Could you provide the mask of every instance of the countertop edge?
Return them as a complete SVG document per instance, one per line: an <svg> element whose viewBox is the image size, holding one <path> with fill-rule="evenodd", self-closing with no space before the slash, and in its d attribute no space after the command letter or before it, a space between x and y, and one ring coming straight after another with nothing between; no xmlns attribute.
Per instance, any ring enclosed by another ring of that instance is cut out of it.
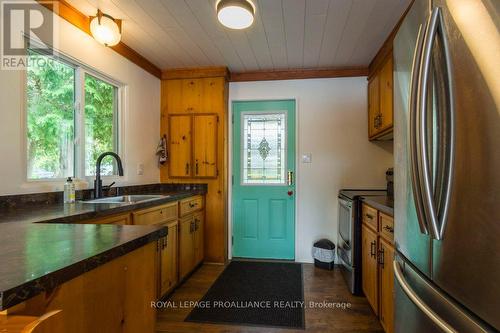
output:
<svg viewBox="0 0 500 333"><path fill-rule="evenodd" d="M387 205L374 200L369 196L361 196L361 200L367 204L380 211L391 216L392 218L394 215L394 208Z"/></svg>
<svg viewBox="0 0 500 333"><path fill-rule="evenodd" d="M144 235L121 244L87 258L86 258L40 277L26 282L16 287L0 292L0 311L2 311L27 300L41 293L54 288L68 281L133 251L139 248L166 236L168 232L166 227L159 227L157 229L149 232Z"/></svg>

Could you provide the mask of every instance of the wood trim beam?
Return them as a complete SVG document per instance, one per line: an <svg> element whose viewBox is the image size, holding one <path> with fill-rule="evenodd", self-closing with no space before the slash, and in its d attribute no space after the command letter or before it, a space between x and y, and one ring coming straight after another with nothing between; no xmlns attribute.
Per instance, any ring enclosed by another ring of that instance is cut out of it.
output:
<svg viewBox="0 0 500 333"><path fill-rule="evenodd" d="M222 77L229 78L229 72L227 67L219 66L215 66L213 67L194 67L186 68L170 69L166 69L162 71L162 80L185 79L203 78L216 77Z"/></svg>
<svg viewBox="0 0 500 333"><path fill-rule="evenodd" d="M369 79L377 72L388 56L393 50L393 42L398 30L407 14L414 2L414 0L412 0L391 32L387 38L384 42L379 50L368 66L369 69L368 78Z"/></svg>
<svg viewBox="0 0 500 333"><path fill-rule="evenodd" d="M89 35L92 36L90 30L90 18L63 0L58 0L58 5L55 7L45 2L38 0L41 5L54 12L62 18ZM130 61L156 77L161 79L162 73L160 69L144 57L121 41L119 44L110 48Z"/></svg>
<svg viewBox="0 0 500 333"><path fill-rule="evenodd" d="M368 67L347 67L345 68L300 69L275 70L267 71L252 71L237 73L230 73L230 82L258 81L281 80L304 79L327 78L349 77L368 76Z"/></svg>

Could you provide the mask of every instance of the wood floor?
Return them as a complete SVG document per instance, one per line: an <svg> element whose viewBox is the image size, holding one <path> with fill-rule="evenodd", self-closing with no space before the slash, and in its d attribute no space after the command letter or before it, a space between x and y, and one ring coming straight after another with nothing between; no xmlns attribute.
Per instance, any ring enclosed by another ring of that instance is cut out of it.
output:
<svg viewBox="0 0 500 333"><path fill-rule="evenodd" d="M305 308L306 330L287 329L213 324L205 324L186 322L184 320L191 310L190 308L173 308L158 310L157 332L184 333L227 333L232 332L239 333L248 332L271 333L311 332L354 333L382 333L383 330L367 301L365 297L357 297L350 294L339 271L327 271L315 268L312 264L304 264L304 294L306 305L310 302L343 302L352 304L350 309ZM171 304L178 304L183 301L195 301L201 299L225 267L218 265L203 265L180 287L176 290L170 298Z"/></svg>

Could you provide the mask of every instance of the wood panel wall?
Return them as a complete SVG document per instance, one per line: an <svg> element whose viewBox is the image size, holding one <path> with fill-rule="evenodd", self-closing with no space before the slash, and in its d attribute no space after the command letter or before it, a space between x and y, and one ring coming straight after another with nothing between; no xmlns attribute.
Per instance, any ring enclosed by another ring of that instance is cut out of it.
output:
<svg viewBox="0 0 500 333"><path fill-rule="evenodd" d="M169 115L176 114L192 114L205 113L217 114L219 118L217 130L217 165L218 175L214 178L170 178L168 164L163 165L160 170L160 178L162 183L208 183L208 191L206 198L205 245L205 262L224 263L227 259L227 178L226 174L227 166L227 119L228 82L225 76L206 77L206 73L200 71L199 78L193 78L193 74L190 70L188 79L176 74L174 79L163 79L161 86L161 135L168 135L169 123ZM174 77L174 75L170 75L164 71L164 77ZM200 87L193 91L194 84Z"/></svg>

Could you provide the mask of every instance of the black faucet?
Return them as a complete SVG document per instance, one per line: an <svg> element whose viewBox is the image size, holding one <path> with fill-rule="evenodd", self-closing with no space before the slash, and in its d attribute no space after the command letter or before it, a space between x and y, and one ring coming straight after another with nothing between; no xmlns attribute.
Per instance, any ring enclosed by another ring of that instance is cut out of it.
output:
<svg viewBox="0 0 500 333"><path fill-rule="evenodd" d="M117 164L119 176L123 176L123 168L121 159L118 154L117 154L113 152L105 152L98 157L96 161L96 177L94 181L94 197L95 199L100 198L103 196L102 189L102 182L100 172L102 159L107 156L111 156L115 158L117 162Z"/></svg>

